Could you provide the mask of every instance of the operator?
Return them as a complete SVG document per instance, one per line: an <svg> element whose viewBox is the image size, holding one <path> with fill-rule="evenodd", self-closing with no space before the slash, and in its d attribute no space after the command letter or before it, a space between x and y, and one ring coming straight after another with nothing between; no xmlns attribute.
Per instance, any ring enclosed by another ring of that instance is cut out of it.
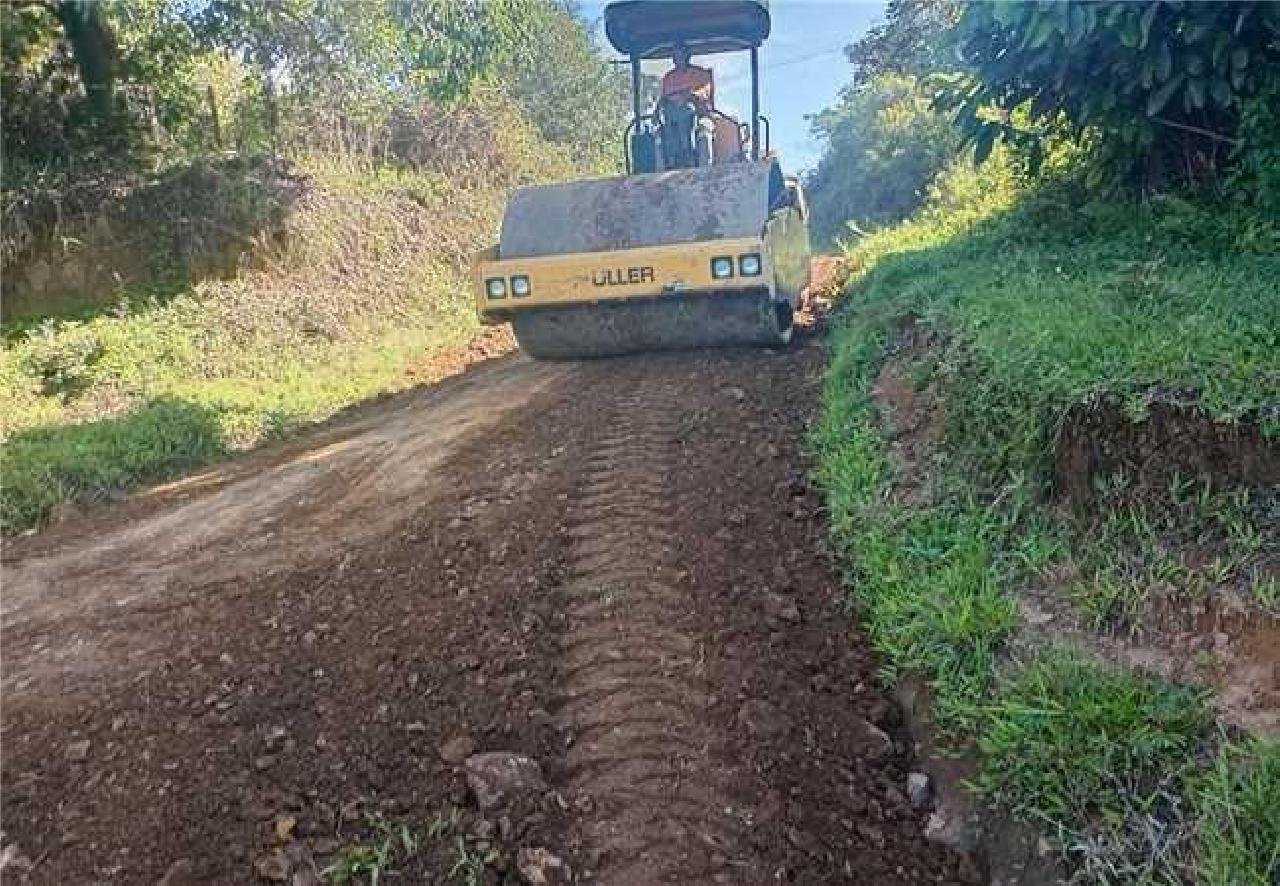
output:
<svg viewBox="0 0 1280 886"><path fill-rule="evenodd" d="M713 75L711 69L691 64L691 54L687 45L678 42L673 48L674 67L665 74L662 81L662 96L664 100L689 103L698 117L698 132L711 140L712 163L717 163L741 157L742 149L737 123L727 116L715 110Z"/></svg>
<svg viewBox="0 0 1280 886"><path fill-rule="evenodd" d="M691 54L686 44L680 43L673 48L674 67L664 75L662 83L662 97L672 99L686 98L692 102L700 115L708 115L714 106L714 87L712 70L691 64Z"/></svg>

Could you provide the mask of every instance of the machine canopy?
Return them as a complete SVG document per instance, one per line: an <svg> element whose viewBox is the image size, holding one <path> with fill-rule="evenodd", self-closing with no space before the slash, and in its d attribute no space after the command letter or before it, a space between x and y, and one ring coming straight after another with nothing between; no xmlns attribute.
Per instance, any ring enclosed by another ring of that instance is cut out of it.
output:
<svg viewBox="0 0 1280 886"><path fill-rule="evenodd" d="M606 34L612 46L621 53L640 58L671 58L675 44L684 43L694 55L744 50L758 46L769 36L771 24L767 0L618 0L607 5L605 11Z"/></svg>

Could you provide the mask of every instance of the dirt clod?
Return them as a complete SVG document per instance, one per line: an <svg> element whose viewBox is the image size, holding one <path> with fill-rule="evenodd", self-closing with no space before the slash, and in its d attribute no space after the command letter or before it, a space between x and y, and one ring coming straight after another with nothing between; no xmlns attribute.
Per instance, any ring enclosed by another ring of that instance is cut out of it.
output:
<svg viewBox="0 0 1280 886"><path fill-rule="evenodd" d="M273 829L276 840L282 843L290 841L293 837L294 830L297 825L297 818L292 815L280 815L275 820Z"/></svg>
<svg viewBox="0 0 1280 886"><path fill-rule="evenodd" d="M920 810L930 803L932 793L929 776L922 772L912 772L908 774L907 787L908 796L913 807Z"/></svg>
<svg viewBox="0 0 1280 886"><path fill-rule="evenodd" d="M444 761L455 765L464 761L475 752L475 742L467 735L458 735L446 742L439 747L438 752Z"/></svg>
<svg viewBox="0 0 1280 886"><path fill-rule="evenodd" d="M258 857L254 863L254 870L260 879L271 882L284 882L288 880L290 875L290 867L289 862L282 850L277 850Z"/></svg>
<svg viewBox="0 0 1280 886"><path fill-rule="evenodd" d="M559 857L545 848L522 848L517 852L516 867L521 877L528 886L559 886L573 882L572 869Z"/></svg>
<svg viewBox="0 0 1280 886"><path fill-rule="evenodd" d="M546 789L547 785L540 765L530 758L510 752L497 751L475 754L467 758L464 763L467 782L481 810L489 810L505 803Z"/></svg>

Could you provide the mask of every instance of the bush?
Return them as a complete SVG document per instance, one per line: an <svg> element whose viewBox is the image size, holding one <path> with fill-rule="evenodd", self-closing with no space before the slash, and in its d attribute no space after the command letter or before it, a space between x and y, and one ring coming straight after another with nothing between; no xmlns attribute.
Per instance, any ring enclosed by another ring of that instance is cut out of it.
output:
<svg viewBox="0 0 1280 886"><path fill-rule="evenodd" d="M1280 73L1273 75L1266 89L1241 104L1240 146L1237 153L1238 169L1232 183L1237 194L1247 201L1251 201L1261 212L1280 218Z"/></svg>
<svg viewBox="0 0 1280 886"><path fill-rule="evenodd" d="M23 372L39 381L43 393L69 399L92 385L97 377L96 367L105 352L105 345L96 331L74 323L59 324L49 319L28 335L21 363Z"/></svg>
<svg viewBox="0 0 1280 886"><path fill-rule="evenodd" d="M1095 182L1122 181L1161 191L1171 183L1218 185L1229 158L1229 147L1241 134L1240 103L1261 92L1280 61L1280 7L1270 4L1148 2L1140 4L1116 0L1075 2L968 3L958 27L960 54L970 72L944 77L940 104L955 110L957 123L975 142L980 161L999 138L1034 141L1040 134L1018 126L1010 113L1020 109L1048 132L1064 119L1077 137L1093 146Z"/></svg>

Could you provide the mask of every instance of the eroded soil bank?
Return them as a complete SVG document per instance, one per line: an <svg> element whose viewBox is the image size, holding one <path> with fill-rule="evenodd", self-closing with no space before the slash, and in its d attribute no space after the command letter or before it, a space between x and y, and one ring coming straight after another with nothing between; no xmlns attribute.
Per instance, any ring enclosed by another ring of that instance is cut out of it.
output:
<svg viewBox="0 0 1280 886"><path fill-rule="evenodd" d="M556 855L580 883L975 882L973 866L921 836L929 808L907 798L911 749L894 706L877 688L868 645L841 609L839 583L822 551L826 530L817 492L805 481L804 426L816 407L824 356L819 339L805 336L786 352L703 352L551 365L504 357L432 389L410 392L260 459L258 470L170 492L160 507L91 514L80 534L71 523L8 547L5 564L3 765L4 839L27 864L9 869L35 883L240 883L278 878L307 883L356 843L377 844L380 822L410 828L421 845L392 855L401 882L464 882L468 858L483 882L521 882L519 868ZM467 754L498 751L535 760L546 783L481 810L464 776Z"/></svg>

